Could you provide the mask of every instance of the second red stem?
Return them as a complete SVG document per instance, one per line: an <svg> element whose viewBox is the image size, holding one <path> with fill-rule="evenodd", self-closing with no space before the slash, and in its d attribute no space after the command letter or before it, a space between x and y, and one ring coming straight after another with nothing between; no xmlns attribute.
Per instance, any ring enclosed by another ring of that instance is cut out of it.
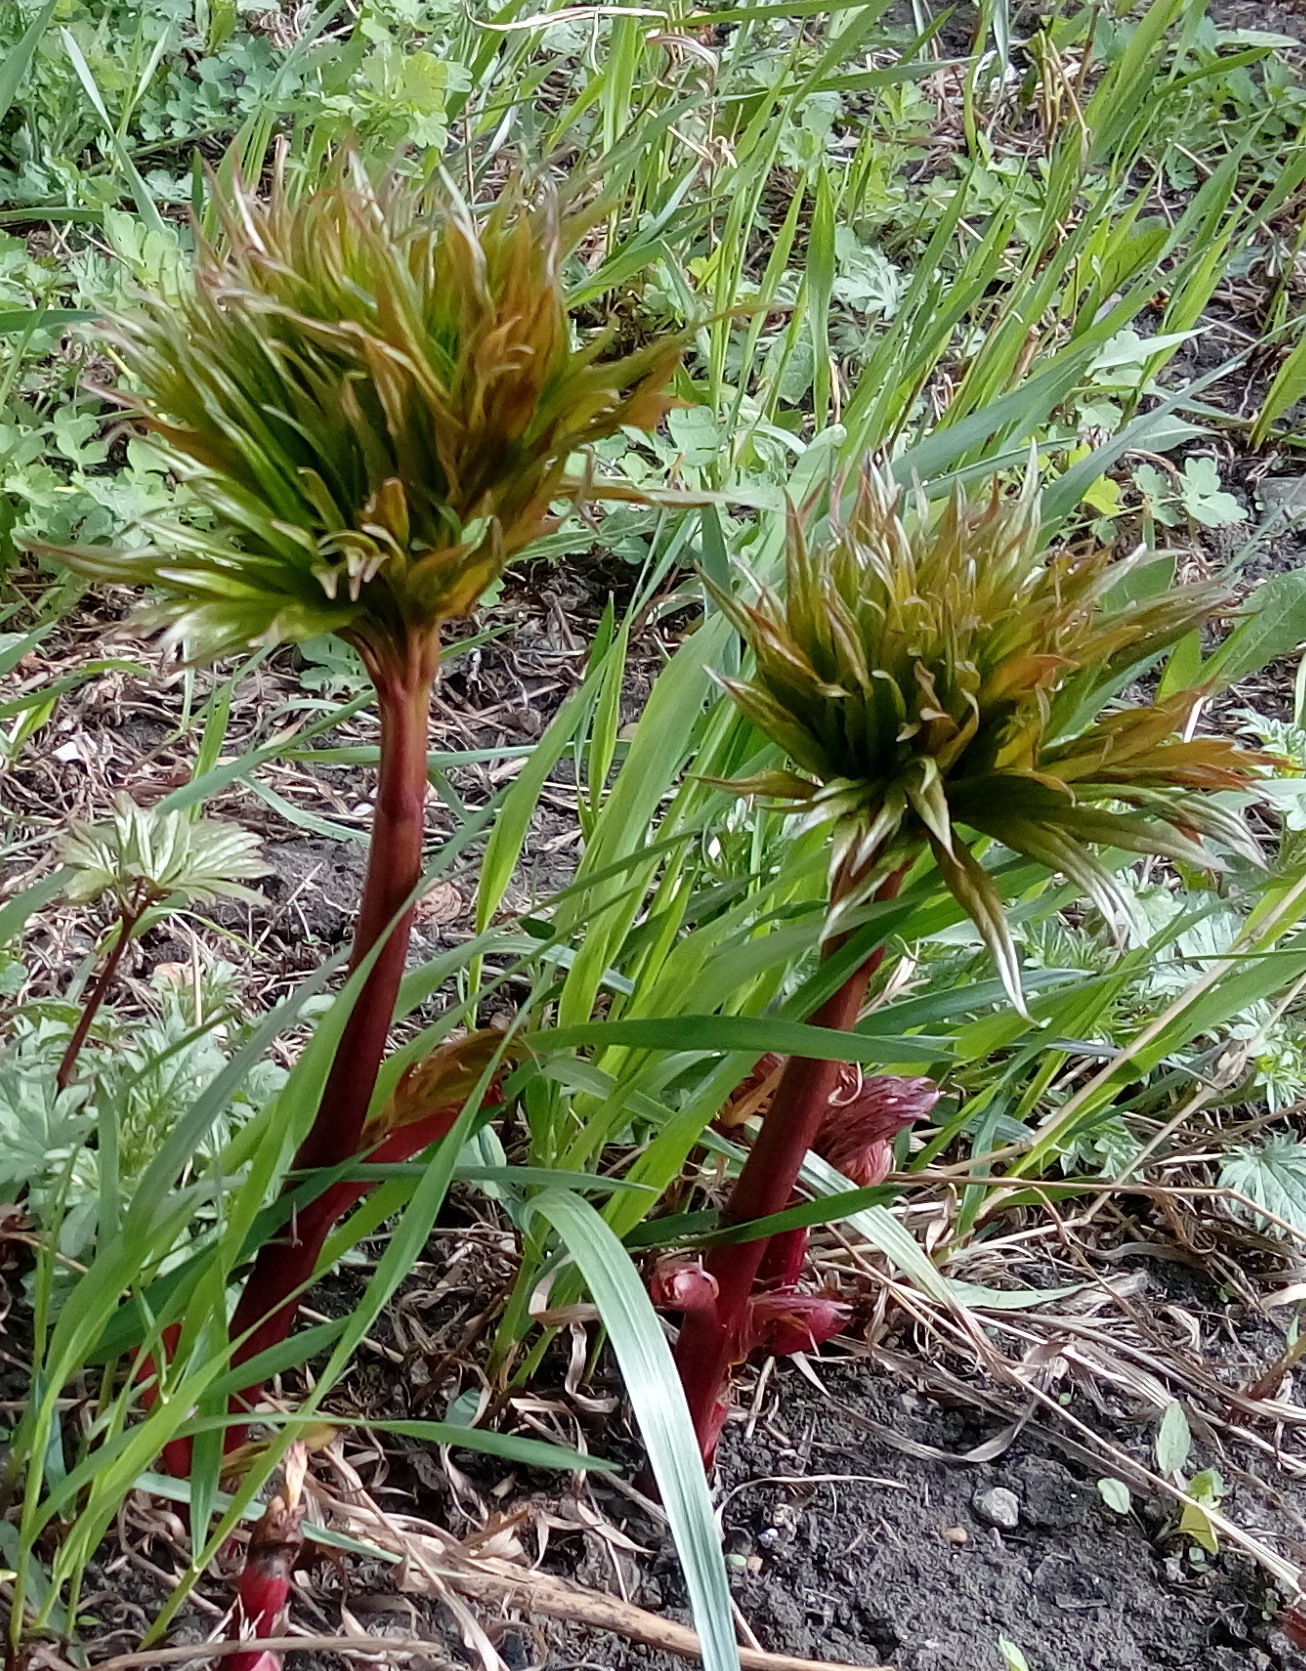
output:
<svg viewBox="0 0 1306 1671"><path fill-rule="evenodd" d="M804 1159L815 1143L839 1082L843 1061L790 1056L722 1215L723 1227L751 1222L781 1212L789 1205ZM718 1284L715 1304L685 1314L674 1355L704 1460L710 1461L719 1425L718 1410L733 1365L741 1357L747 1309L772 1238L763 1237L710 1249L703 1266ZM881 945L810 1018L810 1026L849 1032L856 1026L869 981L885 955ZM894 897L902 879L897 872L878 889L878 899ZM826 946L827 957L838 949L839 941Z"/></svg>

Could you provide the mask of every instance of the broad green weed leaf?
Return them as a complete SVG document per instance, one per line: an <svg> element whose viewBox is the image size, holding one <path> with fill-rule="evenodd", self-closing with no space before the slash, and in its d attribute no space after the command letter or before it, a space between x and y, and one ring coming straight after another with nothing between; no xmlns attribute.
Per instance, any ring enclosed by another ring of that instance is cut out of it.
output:
<svg viewBox="0 0 1306 1671"><path fill-rule="evenodd" d="M1164 1475L1171 1476L1181 1471L1186 1464L1191 1448L1191 1434L1186 1415L1179 1401L1172 1399L1163 1412L1155 1441L1155 1453L1158 1470Z"/></svg>
<svg viewBox="0 0 1306 1671"><path fill-rule="evenodd" d="M1293 653L1306 639L1306 569L1295 569L1271 577L1253 592L1240 609L1240 619L1226 639L1201 669L1202 682L1214 682L1221 690L1236 684L1277 658Z"/></svg>

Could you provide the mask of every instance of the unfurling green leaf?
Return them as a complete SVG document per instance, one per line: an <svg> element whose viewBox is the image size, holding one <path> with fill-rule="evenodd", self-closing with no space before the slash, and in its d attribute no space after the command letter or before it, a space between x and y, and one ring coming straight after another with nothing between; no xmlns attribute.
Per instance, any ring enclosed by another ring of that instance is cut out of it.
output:
<svg viewBox="0 0 1306 1671"><path fill-rule="evenodd" d="M223 897L258 903L260 896L242 882L265 874L268 868L259 857L259 838L235 825L139 806L124 792L115 797L112 818L98 824L73 823L59 843L59 856L66 869L64 894L72 903L88 903L109 892L123 908L180 894L187 902L204 903Z"/></svg>
<svg viewBox="0 0 1306 1671"><path fill-rule="evenodd" d="M202 248L192 288L115 317L108 333L128 376L113 398L144 421L208 514L202 523L144 521L149 543L131 552L84 546L59 551L70 565L93 578L147 585L158 595L146 616L196 655L215 656L257 645L339 632L368 653L437 631L440 620L467 613L510 558L553 526L557 501L602 493L602 484L567 479L568 461L592 442L626 427L654 427L672 403L662 392L678 361L679 339L660 338L623 359L601 360L602 339L573 348L561 272L564 255L583 231L550 189L511 182L488 208L471 209L447 181L425 186L396 175L377 188L356 157L344 153L323 187L296 201L279 182L267 204L241 187L226 214L226 249Z"/></svg>

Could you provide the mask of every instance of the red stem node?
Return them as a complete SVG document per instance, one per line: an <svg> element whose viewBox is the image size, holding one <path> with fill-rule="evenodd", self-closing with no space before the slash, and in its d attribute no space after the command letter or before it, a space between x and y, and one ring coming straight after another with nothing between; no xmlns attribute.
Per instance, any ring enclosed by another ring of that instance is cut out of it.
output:
<svg viewBox="0 0 1306 1671"><path fill-rule="evenodd" d="M245 1563L238 1585L237 1599L228 1630L228 1640L255 1640L277 1636L289 1598L293 1570L303 1544L302 1530L303 1508L275 1496L251 1532ZM253 1649L227 1656L224 1663L236 1671L274 1671L281 1663L280 1656Z"/></svg>
<svg viewBox="0 0 1306 1671"><path fill-rule="evenodd" d="M56 1088L60 1093L71 1085L77 1061L96 1017L112 985L124 954L137 926L151 901L148 895L140 904L122 906L119 918L119 933L101 971L85 997L81 1014L62 1057L56 1075Z"/></svg>

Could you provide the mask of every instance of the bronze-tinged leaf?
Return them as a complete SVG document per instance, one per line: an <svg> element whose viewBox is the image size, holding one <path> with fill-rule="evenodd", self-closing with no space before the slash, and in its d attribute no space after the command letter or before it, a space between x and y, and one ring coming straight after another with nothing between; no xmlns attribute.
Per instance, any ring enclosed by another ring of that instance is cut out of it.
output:
<svg viewBox="0 0 1306 1671"><path fill-rule="evenodd" d="M1206 869L1224 869L1223 861L1192 839L1182 834L1163 816L1148 817L1098 808L1081 802L1067 806L1056 815L1055 821L1067 834L1080 840L1133 852L1165 857Z"/></svg>
<svg viewBox="0 0 1306 1671"><path fill-rule="evenodd" d="M684 336L659 338L627 358L604 360L602 339L573 350L561 268L574 231L552 185L511 180L492 205L469 207L444 178L425 184L395 173L376 183L346 149L314 190L294 196L278 178L266 202L240 184L219 208L227 234L222 248L201 243L193 287L178 296L156 296L111 321L110 333L131 387L113 396L151 429L210 516L212 527L199 542L181 521L152 524L150 547L120 554L68 548L58 554L90 577L154 585L164 596L154 613L198 658L298 634L362 632L369 642L437 636L441 620L468 611L511 556L554 527L557 500L581 497L586 484L563 479L571 456L624 427L654 425L666 410ZM246 594L224 614L213 580L218 569L239 575L270 602L259 611Z"/></svg>
<svg viewBox="0 0 1306 1671"><path fill-rule="evenodd" d="M703 778L699 780L737 795L763 797L797 807L809 804L820 788L812 780L787 771L776 769L736 779Z"/></svg>
<svg viewBox="0 0 1306 1671"><path fill-rule="evenodd" d="M1127 897L1111 875L1090 850L1061 827L1053 823L1043 823L1014 814L1006 817L995 811L974 826L1016 852L1032 859L1076 884L1100 912L1117 943L1123 943L1136 924L1136 916Z"/></svg>
<svg viewBox="0 0 1306 1671"><path fill-rule="evenodd" d="M806 824L832 819L833 900L828 925L849 921L848 878L880 873L887 852L905 864L928 843L946 884L977 924L1014 999L1020 976L1002 906L990 879L955 833L958 823L989 835L1073 881L1120 931L1128 915L1124 895L1090 849L1097 845L1217 866L1201 835L1245 853L1255 846L1234 814L1201 798L1215 790L1247 790L1270 761L1224 740L1183 736L1200 692L1187 692L1153 706L1115 708L1121 675L1190 630L1223 602L1219 587L1178 588L1148 603L1113 606L1112 591L1126 569L1105 550L1047 550L1040 544L1036 470L1031 468L1018 495L1004 495L998 483L972 500L959 487L937 515L921 494L905 516L897 492L868 465L846 516L833 512L819 539L809 535L806 516L788 508L785 594L762 588L750 602L713 585L713 595L753 651L753 667L728 687L751 720L818 786L799 802Z"/></svg>
<svg viewBox="0 0 1306 1671"><path fill-rule="evenodd" d="M422 1122L441 1110L460 1105L470 1096L497 1055L507 1064L521 1058L525 1048L519 1044L504 1044L504 1034L496 1029L483 1029L446 1042L421 1061L408 1066L388 1100L368 1122L365 1134L369 1145L395 1131Z"/></svg>
<svg viewBox="0 0 1306 1671"><path fill-rule="evenodd" d="M1000 701L1013 696L1026 696L1040 690L1048 689L1068 665L1066 657L1058 654L1030 652L1023 655L1014 655L996 667L986 680L982 695L983 701Z"/></svg>
<svg viewBox="0 0 1306 1671"><path fill-rule="evenodd" d="M801 769L820 779L828 776L828 764L819 739L813 736L798 718L759 683L723 678L721 683L740 710L759 730L781 746Z"/></svg>

